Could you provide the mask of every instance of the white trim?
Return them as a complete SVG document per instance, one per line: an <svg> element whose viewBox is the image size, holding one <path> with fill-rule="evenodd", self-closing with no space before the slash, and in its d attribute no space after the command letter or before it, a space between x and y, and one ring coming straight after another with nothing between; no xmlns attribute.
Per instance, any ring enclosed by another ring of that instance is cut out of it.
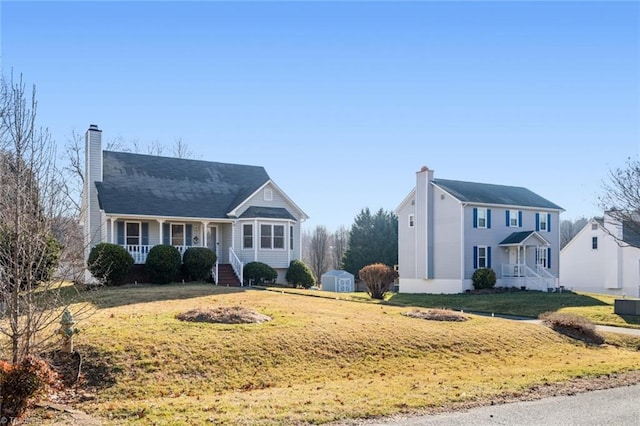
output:
<svg viewBox="0 0 640 426"><path fill-rule="evenodd" d="M203 222L201 221L224 223L234 223L234 219L226 218L217 218L195 217L162 216L152 215L131 214L111 213L105 213L107 218L116 217L120 219L140 219L145 220L145 219L158 221L162 220L164 223L165 221L182 222L186 223L189 222Z"/></svg>
<svg viewBox="0 0 640 426"><path fill-rule="evenodd" d="M544 212L540 211L536 213L538 213L538 227L540 231L549 232L548 227L549 227L548 218L548 212ZM543 230L542 226L543 222L545 226Z"/></svg>
<svg viewBox="0 0 640 426"><path fill-rule="evenodd" d="M545 247L550 247L551 243L540 234L539 232L535 231L531 231L531 232L525 239L518 243L500 244L497 245L501 247L520 246L526 246L525 242L529 240L531 238L535 236Z"/></svg>
<svg viewBox="0 0 640 426"><path fill-rule="evenodd" d="M226 214L231 217L235 217L238 215L238 211L248 203L251 198L252 198L268 185L271 184L290 205L299 212L301 216L299 220L304 221L310 217L299 208L290 198L270 179L266 182L233 209Z"/></svg>
<svg viewBox="0 0 640 426"><path fill-rule="evenodd" d="M263 192L264 200L268 202L273 201L273 192L272 188L264 188Z"/></svg>
<svg viewBox="0 0 640 426"><path fill-rule="evenodd" d="M414 186L414 188L402 201L394 211L397 217L398 216L403 207L410 201L413 196L414 198L416 193L416 189Z"/></svg>
<svg viewBox="0 0 640 426"><path fill-rule="evenodd" d="M476 209L476 220L475 227L478 229L488 229L488 211L489 209L485 207L475 207ZM482 227L480 224L480 218L481 220L480 214L481 210L484 213L482 219L484 219L484 224Z"/></svg>
<svg viewBox="0 0 640 426"><path fill-rule="evenodd" d="M477 248L477 253L476 258L474 261L477 267L475 269L489 268L488 267L488 246L486 245L478 245ZM484 266L480 266L480 249L484 248L484 256L482 256L484 259Z"/></svg>

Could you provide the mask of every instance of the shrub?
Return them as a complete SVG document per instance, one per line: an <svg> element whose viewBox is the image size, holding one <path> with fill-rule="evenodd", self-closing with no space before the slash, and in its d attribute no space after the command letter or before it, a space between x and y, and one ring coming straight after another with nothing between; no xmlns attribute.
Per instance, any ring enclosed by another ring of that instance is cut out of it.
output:
<svg viewBox="0 0 640 426"><path fill-rule="evenodd" d="M278 275L276 270L264 263L260 262L249 262L244 266L243 271L243 275L244 279L251 280L253 284L260 284L264 282L270 282L276 280Z"/></svg>
<svg viewBox="0 0 640 426"><path fill-rule="evenodd" d="M151 282L157 284L164 284L169 283L174 280L178 273L179 273L182 261L180 252L176 247L169 245L156 245L149 250L145 266L148 275Z"/></svg>
<svg viewBox="0 0 640 426"><path fill-rule="evenodd" d="M365 282L367 290L367 292L372 298L382 300L384 297L385 293L389 291L391 285L398 276L398 273L387 265L380 263L364 266L359 272L359 278Z"/></svg>
<svg viewBox="0 0 640 426"><path fill-rule="evenodd" d="M0 419L17 418L22 416L31 401L45 395L51 386L55 385L58 380L57 376L45 361L34 357L27 357L17 364L13 365L6 362L0 362L0 398L1 404Z"/></svg>
<svg viewBox="0 0 640 426"><path fill-rule="evenodd" d="M115 244L107 243L99 243L91 250L88 260L88 268L92 275L106 285L116 285L121 284L123 279L130 271L135 261L125 248Z"/></svg>
<svg viewBox="0 0 640 426"><path fill-rule="evenodd" d="M184 252L183 259L184 267L187 274L192 280L203 281L210 279L212 269L217 259L216 254L211 250L205 247L190 247Z"/></svg>
<svg viewBox="0 0 640 426"><path fill-rule="evenodd" d="M575 339L581 340L585 342L598 345L604 343L604 339L596 330L595 324L589 320L581 316L567 313L551 312L545 312L539 316L543 323L557 332Z"/></svg>
<svg viewBox="0 0 640 426"><path fill-rule="evenodd" d="M312 272L308 266L301 260L292 260L290 264L285 276L286 281L290 283L294 287L301 286L307 289L315 284L315 278Z"/></svg>
<svg viewBox="0 0 640 426"><path fill-rule="evenodd" d="M494 270L490 268L480 268L475 271L472 276L472 281L473 285L476 290L483 289L490 289L494 287L496 283L496 275Z"/></svg>

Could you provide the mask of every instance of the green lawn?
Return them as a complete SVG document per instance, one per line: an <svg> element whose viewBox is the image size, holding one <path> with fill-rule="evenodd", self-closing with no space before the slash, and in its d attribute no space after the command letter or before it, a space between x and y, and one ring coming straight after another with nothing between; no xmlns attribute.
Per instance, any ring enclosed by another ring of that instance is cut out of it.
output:
<svg viewBox="0 0 640 426"><path fill-rule="evenodd" d="M77 346L82 352L89 386L94 386L98 398L78 404L78 408L113 424L169 425L182 424L316 424L351 418L363 418L472 401L490 400L500 395L511 394L546 383L561 382L572 378L611 374L638 369L640 339L607 338L608 344L596 348L560 335L543 326L469 314L470 321L459 323L428 321L401 315L414 307L374 303L357 303L332 297L304 297L284 291L221 288L202 284L153 286L126 286L85 293L96 309L93 315L78 324ZM190 323L177 320L176 315L187 310L216 306L243 306L273 317L273 321L261 324L233 325ZM423 305L443 306L442 299L436 303L423 301ZM418 306L419 297L404 302Z"/></svg>

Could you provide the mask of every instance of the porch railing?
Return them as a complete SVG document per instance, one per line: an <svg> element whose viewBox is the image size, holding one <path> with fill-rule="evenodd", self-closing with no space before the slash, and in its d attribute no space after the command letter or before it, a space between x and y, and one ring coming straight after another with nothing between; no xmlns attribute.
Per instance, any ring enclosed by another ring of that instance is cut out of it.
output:
<svg viewBox="0 0 640 426"><path fill-rule="evenodd" d="M238 257L232 247L229 247L229 260L234 271L238 277L240 281L240 285L243 286L244 282L243 281L243 264Z"/></svg>
<svg viewBox="0 0 640 426"><path fill-rule="evenodd" d="M501 269L503 281L510 286L519 286L542 291L546 291L551 288L555 287L556 277L540 265L536 265L535 271L525 264L503 264Z"/></svg>
<svg viewBox="0 0 640 426"><path fill-rule="evenodd" d="M124 245L124 247L129 253L133 258L135 264L142 264L146 263L146 261L149 251L154 245Z"/></svg>
<svg viewBox="0 0 640 426"><path fill-rule="evenodd" d="M145 264L148 254L150 250L155 245L122 245L129 253L133 258L135 264ZM173 246L176 247L182 256L188 247L189 246Z"/></svg>
<svg viewBox="0 0 640 426"><path fill-rule="evenodd" d="M214 285L217 285L218 283L218 262L217 259L212 269L212 276Z"/></svg>

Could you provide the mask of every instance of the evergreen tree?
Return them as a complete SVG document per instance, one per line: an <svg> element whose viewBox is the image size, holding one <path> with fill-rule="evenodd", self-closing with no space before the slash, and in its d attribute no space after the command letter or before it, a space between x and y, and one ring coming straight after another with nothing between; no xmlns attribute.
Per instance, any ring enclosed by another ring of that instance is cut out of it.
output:
<svg viewBox="0 0 640 426"><path fill-rule="evenodd" d="M365 266L377 263L382 263L392 268L398 261L398 236L397 217L391 211L387 212L381 209L373 216L369 208L365 208L356 217L349 233L349 245L344 255L343 262L344 269L355 275Z"/></svg>

